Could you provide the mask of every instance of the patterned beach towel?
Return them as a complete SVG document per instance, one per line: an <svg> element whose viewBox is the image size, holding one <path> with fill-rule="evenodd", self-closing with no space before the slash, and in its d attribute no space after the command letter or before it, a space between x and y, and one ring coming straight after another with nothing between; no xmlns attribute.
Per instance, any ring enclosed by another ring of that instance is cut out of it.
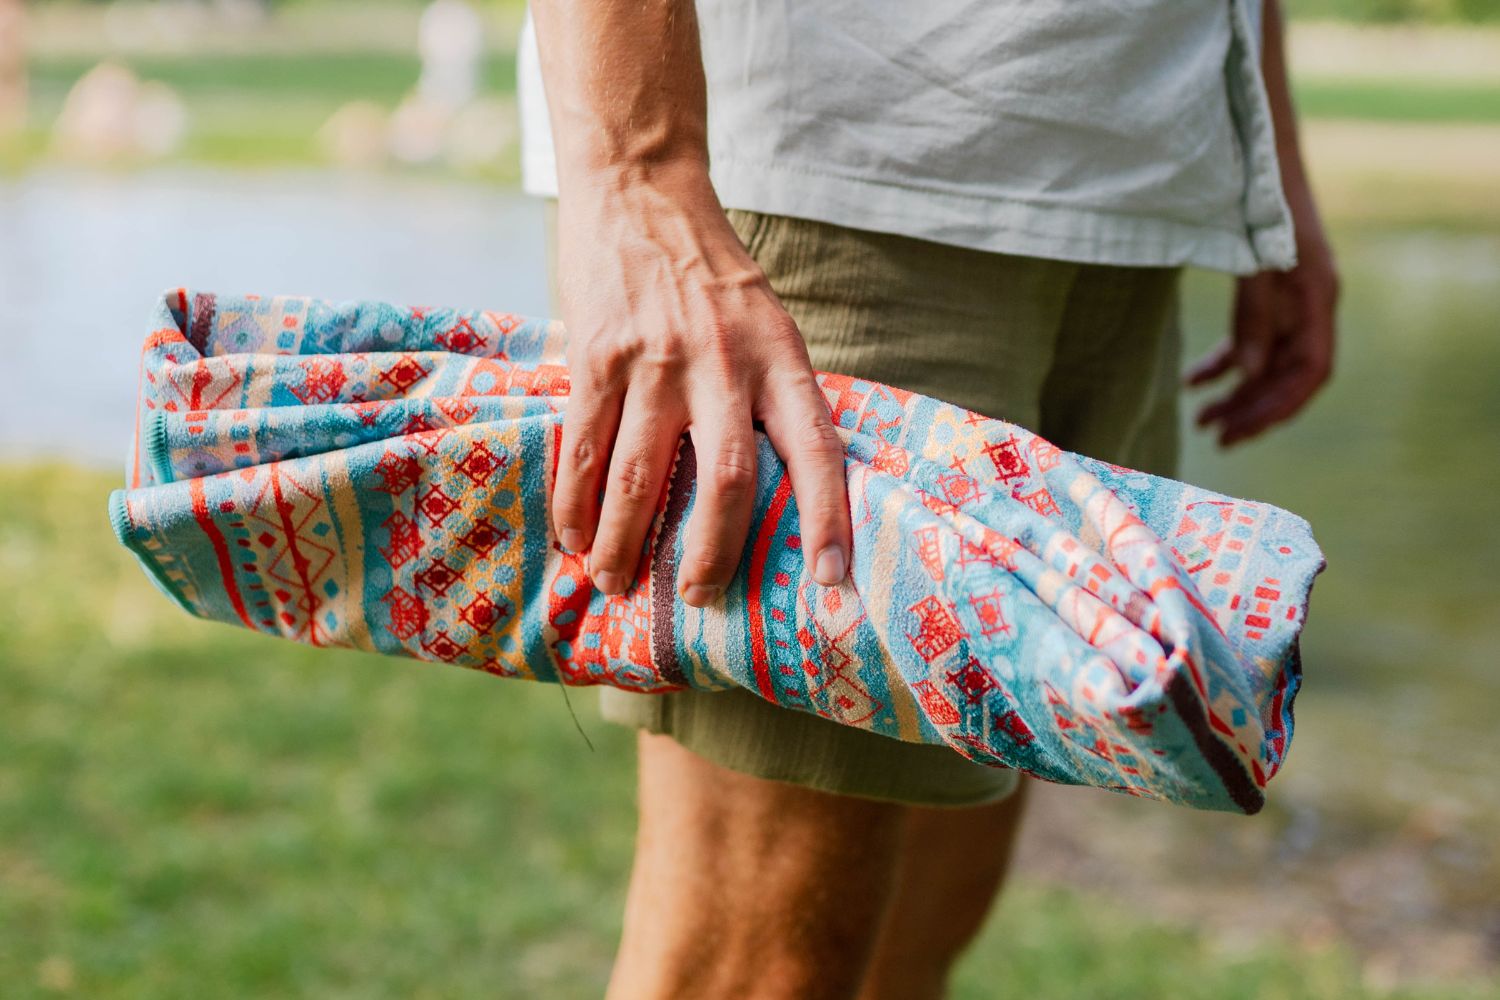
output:
<svg viewBox="0 0 1500 1000"><path fill-rule="evenodd" d="M159 302L145 343L130 486L110 497L112 525L161 589L189 613L320 646L344 646L475 668L498 676L653 692L744 687L779 705L904 740L947 745L974 761L1017 768L1050 781L1092 785L1209 809L1256 812L1288 749L1300 672L1297 645L1312 581L1324 562L1305 522L1290 513L1071 454L1020 427L889 386L825 373L817 376L844 442L855 538L849 580L831 589L814 583L799 543L797 505L782 463L761 435L754 523L737 576L717 606L696 610L677 599L674 578L694 497L694 452L682 444L634 587L618 598L594 592L582 558L562 551L551 533L548 502L569 388L560 325L503 314L292 298L228 297L176 290Z"/></svg>

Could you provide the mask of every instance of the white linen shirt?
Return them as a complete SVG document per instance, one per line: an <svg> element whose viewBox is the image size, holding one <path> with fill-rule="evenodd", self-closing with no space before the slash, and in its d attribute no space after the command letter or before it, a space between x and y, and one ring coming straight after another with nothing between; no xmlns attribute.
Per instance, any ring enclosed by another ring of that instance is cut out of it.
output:
<svg viewBox="0 0 1500 1000"><path fill-rule="evenodd" d="M708 87L711 177L725 206L796 217L990 251L1090 263L1161 266L1185 264L1238 273L1292 266L1295 255L1291 217L1281 190L1269 110L1259 66L1259 0L754 0L697 0ZM533 28L528 16L518 52L523 187L535 195L556 196L555 162Z"/></svg>

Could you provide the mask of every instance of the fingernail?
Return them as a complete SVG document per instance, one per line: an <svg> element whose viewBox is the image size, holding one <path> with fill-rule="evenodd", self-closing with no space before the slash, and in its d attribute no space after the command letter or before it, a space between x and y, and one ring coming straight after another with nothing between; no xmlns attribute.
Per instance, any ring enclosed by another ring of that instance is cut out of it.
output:
<svg viewBox="0 0 1500 1000"><path fill-rule="evenodd" d="M570 553L576 554L582 552L587 546L583 532L573 528L565 528L560 531L559 541L563 548Z"/></svg>
<svg viewBox="0 0 1500 1000"><path fill-rule="evenodd" d="M688 584L681 589L681 596L685 603L695 607L705 607L714 602L722 591L718 586L699 584Z"/></svg>
<svg viewBox="0 0 1500 1000"><path fill-rule="evenodd" d="M816 582L824 586L834 586L842 582L846 573L847 561L842 549L837 546L827 546L820 552L815 562L813 575Z"/></svg>
<svg viewBox="0 0 1500 1000"><path fill-rule="evenodd" d="M627 582L622 574L611 571L604 571L593 575L593 581L597 589L608 595L614 595L623 594L627 588Z"/></svg>

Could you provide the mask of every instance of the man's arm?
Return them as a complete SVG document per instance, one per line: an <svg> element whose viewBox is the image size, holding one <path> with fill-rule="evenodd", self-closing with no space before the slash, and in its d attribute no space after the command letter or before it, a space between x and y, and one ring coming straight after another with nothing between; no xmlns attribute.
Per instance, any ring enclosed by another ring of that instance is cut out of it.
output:
<svg viewBox="0 0 1500 1000"><path fill-rule="evenodd" d="M756 456L752 420L760 421L789 471L798 502L804 551L820 584L835 585L847 572L851 540L842 448L796 327L727 221L708 176L705 83L693 0L534 0L533 13L558 163L560 288L573 386L566 414L554 501L553 526L566 549L589 552L594 585L607 594L622 594L633 578L681 433L689 431L698 457L698 492L677 588L689 604L704 606L717 598L737 568L752 514Z"/></svg>
<svg viewBox="0 0 1500 1000"><path fill-rule="evenodd" d="M1188 377L1189 385L1211 382L1233 369L1239 369L1240 382L1225 396L1203 407L1196 418L1200 427L1217 424L1220 443L1225 446L1254 436L1299 412L1331 375L1334 349L1338 275L1303 164L1285 62L1283 22L1279 0L1265 0L1262 63L1274 128L1282 183L1295 225L1298 262L1290 271L1267 271L1238 281L1230 337L1194 367Z"/></svg>

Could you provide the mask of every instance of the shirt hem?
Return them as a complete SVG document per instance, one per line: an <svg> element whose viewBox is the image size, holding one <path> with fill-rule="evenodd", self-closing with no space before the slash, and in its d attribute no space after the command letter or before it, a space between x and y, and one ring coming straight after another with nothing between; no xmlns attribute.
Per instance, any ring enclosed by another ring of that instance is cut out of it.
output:
<svg viewBox="0 0 1500 1000"><path fill-rule="evenodd" d="M1286 225L1238 230L1074 206L1041 205L987 193L963 193L869 180L816 168L725 160L716 157L710 171L720 199L726 207L800 218L869 231L883 232L984 251L1084 263L1123 266L1192 266L1238 274L1292 265L1291 236ZM523 161L523 187L529 194L556 198L555 167L550 161L532 155Z"/></svg>

